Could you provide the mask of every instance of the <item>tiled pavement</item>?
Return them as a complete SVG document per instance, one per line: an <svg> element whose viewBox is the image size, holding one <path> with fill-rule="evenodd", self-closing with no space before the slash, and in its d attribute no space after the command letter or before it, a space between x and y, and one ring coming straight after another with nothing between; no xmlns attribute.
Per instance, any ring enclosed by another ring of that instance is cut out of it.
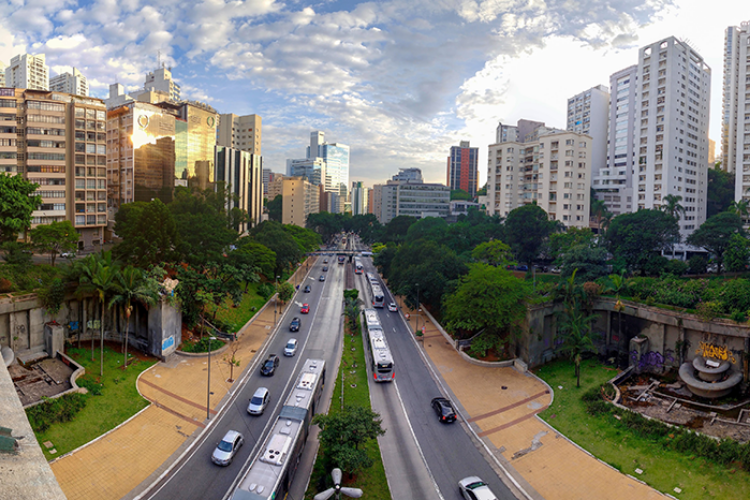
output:
<svg viewBox="0 0 750 500"><path fill-rule="evenodd" d="M531 496L548 500L571 500L590 499L594 500L664 499L668 497L642 483L622 474L591 456L562 436L536 416L550 404L552 399L548 386L530 374L523 374L511 367L488 367L472 364L459 355L434 324L422 314L419 325L420 329L425 325L425 334L422 341L425 353L447 384L479 436L489 447L502 455L502 462L511 466L531 487ZM409 321L414 330L416 318L412 311Z"/></svg>
<svg viewBox="0 0 750 500"><path fill-rule="evenodd" d="M206 387L208 360L206 356L194 357L174 355L164 362L158 363L140 376L137 386L141 394L153 403L128 421L102 437L75 451L54 461L51 467L68 500L117 500L127 496L151 475L164 469L170 462L170 457L181 449L195 431L205 427L206 411ZM238 348L234 358L240 360L240 366L234 368L234 378L238 379L273 330L274 322L273 301L240 332L233 346ZM233 353L228 348L222 352L211 356L211 396L209 408L212 413L231 389L229 360ZM301 266L299 272L304 273L305 268Z"/></svg>

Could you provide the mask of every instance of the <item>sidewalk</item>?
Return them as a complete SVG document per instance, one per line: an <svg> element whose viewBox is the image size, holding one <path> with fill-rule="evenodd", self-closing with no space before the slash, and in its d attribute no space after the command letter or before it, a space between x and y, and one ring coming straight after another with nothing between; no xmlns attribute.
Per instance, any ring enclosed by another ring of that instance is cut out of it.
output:
<svg viewBox="0 0 750 500"><path fill-rule="evenodd" d="M115 429L73 452L54 461L51 467L68 500L118 500L126 496L152 475L166 469L177 456L172 456L196 437L205 426L206 416L206 388L208 361L207 356L193 357L172 354L166 361L157 364L142 374L137 383L138 390L152 404ZM239 333L235 346L239 346L234 359L239 359L240 366L234 368L234 380L239 379L267 338L274 330L274 305L272 300ZM209 407L211 414L231 389L229 360L232 355L230 348L211 356L211 394ZM296 270L304 275L305 265Z"/></svg>
<svg viewBox="0 0 750 500"><path fill-rule="evenodd" d="M462 358L423 312L419 321L419 329L425 326L423 341L424 351L459 402L469 423L480 437L505 465L513 468L539 495L547 500L564 500L595 499L599 500L662 499L668 498L646 485L619 472L596 459L559 434L536 415L548 406L552 399L547 386L531 374L523 374L512 368L488 367L475 365ZM409 321L413 332L417 318L412 310Z"/></svg>

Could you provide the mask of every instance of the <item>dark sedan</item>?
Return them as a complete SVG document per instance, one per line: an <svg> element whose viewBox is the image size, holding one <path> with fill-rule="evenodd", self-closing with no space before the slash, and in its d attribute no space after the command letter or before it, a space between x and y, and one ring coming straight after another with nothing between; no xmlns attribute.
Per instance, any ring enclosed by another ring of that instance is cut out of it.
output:
<svg viewBox="0 0 750 500"><path fill-rule="evenodd" d="M440 397L432 399L431 404L432 407L438 417L439 421L445 423L450 423L455 422L456 418L456 413L453 407L451 402L446 398Z"/></svg>
<svg viewBox="0 0 750 500"><path fill-rule="evenodd" d="M274 374L275 370L279 365L279 357L274 354L270 354L263 364L260 371L261 375L266 376L270 376Z"/></svg>
<svg viewBox="0 0 750 500"><path fill-rule="evenodd" d="M296 317L294 317L291 322L289 328L290 332L298 332L301 326L301 322L300 318Z"/></svg>

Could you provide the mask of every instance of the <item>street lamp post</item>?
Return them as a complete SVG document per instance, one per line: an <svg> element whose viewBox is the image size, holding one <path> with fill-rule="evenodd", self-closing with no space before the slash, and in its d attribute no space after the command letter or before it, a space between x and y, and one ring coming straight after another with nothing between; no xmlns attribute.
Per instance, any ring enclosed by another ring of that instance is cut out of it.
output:
<svg viewBox="0 0 750 500"><path fill-rule="evenodd" d="M207 394L207 421L210 417L210 383L211 361L211 349L212 343L217 337L209 337L208 356L208 371Z"/></svg>

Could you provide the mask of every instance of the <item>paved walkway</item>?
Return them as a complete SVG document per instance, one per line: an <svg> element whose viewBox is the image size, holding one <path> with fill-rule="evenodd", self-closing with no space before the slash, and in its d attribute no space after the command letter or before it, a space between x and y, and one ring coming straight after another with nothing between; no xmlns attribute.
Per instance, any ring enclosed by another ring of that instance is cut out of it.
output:
<svg viewBox="0 0 750 500"><path fill-rule="evenodd" d="M459 355L434 324L422 314L419 323L419 328L426 327L423 342L425 352L463 408L471 424L487 445L501 455L501 462L508 464L533 488L532 496L549 500L569 500L592 499L600 500L663 499L668 498L653 489L611 468L580 449L535 416L550 404L552 399L547 386L534 376L522 373L510 367L503 368L474 365ZM416 316L411 312L409 320L413 330L416 325Z"/></svg>
<svg viewBox="0 0 750 500"><path fill-rule="evenodd" d="M109 433L81 448L54 461L51 467L68 500L118 500L127 496L153 474L160 473L173 461L169 459L190 439L194 432L205 427L206 415L206 387L208 364L207 356L193 357L173 355L164 362L160 362L142 374L137 385L141 394L153 403L128 421ZM235 359L240 360L240 366L234 368L234 378L238 379L273 330L274 320L274 303L272 302L239 332L238 340L220 354L211 356L211 396L209 408L212 413L231 389L229 360L236 347ZM304 274L305 269L303 265L298 271Z"/></svg>

